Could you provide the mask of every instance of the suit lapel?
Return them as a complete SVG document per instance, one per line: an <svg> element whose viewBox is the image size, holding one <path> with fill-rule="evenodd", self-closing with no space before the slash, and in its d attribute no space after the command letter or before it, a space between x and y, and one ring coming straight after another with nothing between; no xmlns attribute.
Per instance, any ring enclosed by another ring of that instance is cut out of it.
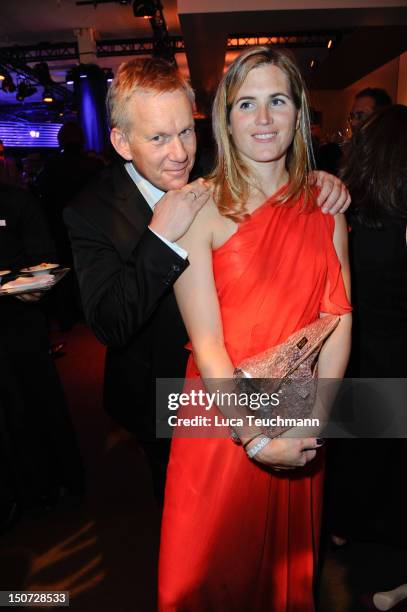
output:
<svg viewBox="0 0 407 612"><path fill-rule="evenodd" d="M124 165L116 165L113 169L113 197L110 201L110 205L114 208L117 213L112 220L112 225L109 229L110 236L121 256L125 260L127 259L137 242L141 237L149 223L153 215L152 210L139 191L125 169Z"/></svg>
<svg viewBox="0 0 407 612"><path fill-rule="evenodd" d="M115 195L116 206L134 226L144 228L150 221L152 217L152 210L125 169L124 165L117 165L114 169L113 180L113 184Z"/></svg>

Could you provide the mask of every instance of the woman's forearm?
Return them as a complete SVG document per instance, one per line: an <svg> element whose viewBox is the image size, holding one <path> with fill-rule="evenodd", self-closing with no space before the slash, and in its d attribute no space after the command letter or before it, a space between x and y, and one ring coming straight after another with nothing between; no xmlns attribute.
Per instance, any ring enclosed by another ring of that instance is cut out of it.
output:
<svg viewBox="0 0 407 612"><path fill-rule="evenodd" d="M203 342L197 347L193 346L194 359L201 376L204 379L213 379L220 378L225 379L234 377L233 376L234 367L223 343L210 341L211 342Z"/></svg>
<svg viewBox="0 0 407 612"><path fill-rule="evenodd" d="M243 424L234 426L233 429L238 435L243 444L251 439L256 435L261 434L261 429L257 426L253 425L247 418L248 415L253 416L253 412L243 403L232 399L239 394L239 388L233 378L234 367L223 343L210 342L212 343L202 343L198 348L194 348L194 358L205 386L210 393L215 393L219 392L229 399L222 404L217 406L221 413L228 418Z"/></svg>

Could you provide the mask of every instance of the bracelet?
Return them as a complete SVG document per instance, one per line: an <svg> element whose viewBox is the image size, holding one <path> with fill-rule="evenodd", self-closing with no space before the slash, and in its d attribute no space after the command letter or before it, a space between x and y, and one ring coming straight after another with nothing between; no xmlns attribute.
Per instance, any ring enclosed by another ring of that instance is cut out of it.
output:
<svg viewBox="0 0 407 612"><path fill-rule="evenodd" d="M241 445L241 441L236 431L232 428L231 430L231 434L230 435L233 442L237 445Z"/></svg>
<svg viewBox="0 0 407 612"><path fill-rule="evenodd" d="M255 434L250 438L243 444L243 449L245 449L246 451L247 446L256 438L262 435L262 433L260 432L258 432Z"/></svg>
<svg viewBox="0 0 407 612"><path fill-rule="evenodd" d="M271 440L272 439L266 436L261 436L258 442L249 449L246 452L249 458L251 459L255 457Z"/></svg>

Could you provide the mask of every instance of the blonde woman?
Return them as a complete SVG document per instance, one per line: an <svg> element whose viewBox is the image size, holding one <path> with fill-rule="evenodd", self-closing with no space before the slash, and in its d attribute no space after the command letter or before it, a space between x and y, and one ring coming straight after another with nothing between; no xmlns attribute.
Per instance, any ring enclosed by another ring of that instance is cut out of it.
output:
<svg viewBox="0 0 407 612"><path fill-rule="evenodd" d="M348 283L346 227L341 214L334 218L322 214L315 202L315 193L307 179L310 169L308 108L302 78L293 60L279 51L260 46L242 53L231 65L220 84L214 104L213 122L219 160L210 180L214 198L200 212L181 243L189 252L190 266L175 285L176 297L193 346L186 377L231 378L236 365L244 359L286 339L290 334L319 317L321 313L341 314L342 322L324 345L319 361L319 376L341 378L348 360L351 312L345 288ZM229 439L173 439L163 515L159 586L159 608L161 612L255 611L308 612L314 609L312 589L320 519L322 480L322 461L317 440L280 437L258 445L259 439L242 439L252 457Z"/></svg>

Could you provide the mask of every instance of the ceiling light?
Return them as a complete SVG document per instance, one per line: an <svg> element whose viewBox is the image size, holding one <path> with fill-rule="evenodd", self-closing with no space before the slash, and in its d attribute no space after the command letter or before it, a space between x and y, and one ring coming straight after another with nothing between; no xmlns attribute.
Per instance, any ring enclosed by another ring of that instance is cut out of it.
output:
<svg viewBox="0 0 407 612"><path fill-rule="evenodd" d="M66 84L68 85L72 85L74 84L74 80L73 71L72 69L66 72Z"/></svg>
<svg viewBox="0 0 407 612"><path fill-rule="evenodd" d="M114 75L112 69L108 68L106 69L104 69L106 80L109 84L113 81Z"/></svg>
<svg viewBox="0 0 407 612"><path fill-rule="evenodd" d="M329 49L331 48L333 44L333 40L331 39L329 39L327 46L328 50Z"/></svg>
<svg viewBox="0 0 407 612"><path fill-rule="evenodd" d="M84 79L88 77L88 65L84 64L80 64L77 68L78 73L80 78L83 79Z"/></svg>
<svg viewBox="0 0 407 612"><path fill-rule="evenodd" d="M51 103L55 101L55 99L53 95L49 90L45 89L44 88L43 97L43 102L47 103Z"/></svg>
<svg viewBox="0 0 407 612"><path fill-rule="evenodd" d="M156 2L151 1L139 2L135 1L133 4L133 13L135 17L142 17L147 19L152 18L156 14L157 8Z"/></svg>
<svg viewBox="0 0 407 612"><path fill-rule="evenodd" d="M3 81L7 79L11 79L10 73L5 68L1 67L0 70L0 81Z"/></svg>
<svg viewBox="0 0 407 612"><path fill-rule="evenodd" d="M13 81L11 77L8 73L5 74L3 73L4 78L0 80L2 84L1 83L2 90L6 93L14 93L16 90L16 86Z"/></svg>

